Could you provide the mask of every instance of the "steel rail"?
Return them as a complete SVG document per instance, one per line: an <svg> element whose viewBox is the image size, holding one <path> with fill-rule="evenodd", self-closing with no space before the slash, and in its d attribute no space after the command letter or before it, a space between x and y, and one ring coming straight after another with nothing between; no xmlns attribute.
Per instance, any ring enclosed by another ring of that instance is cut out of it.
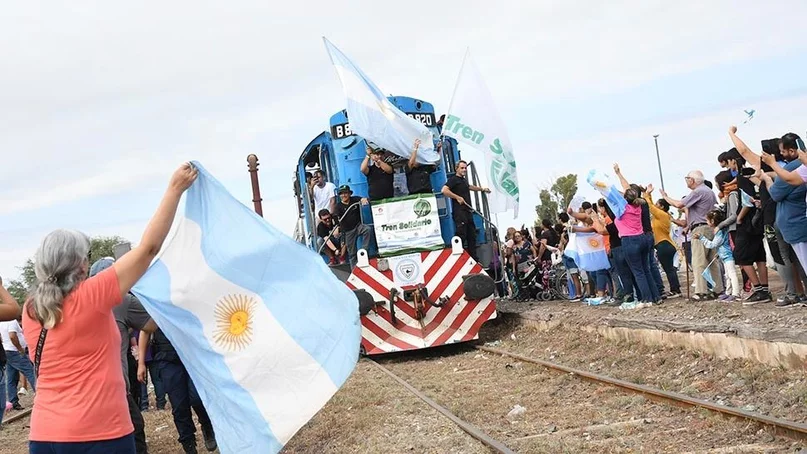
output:
<svg viewBox="0 0 807 454"><path fill-rule="evenodd" d="M374 360L366 359L386 374L395 380L413 394L453 422L464 431L474 438L490 448L501 454L515 454L515 452L500 442L492 438L474 425L461 419L444 407L440 405L418 390L401 378Z"/></svg>
<svg viewBox="0 0 807 454"><path fill-rule="evenodd" d="M13 416L6 418L3 419L2 424L7 424L11 423L20 419L22 419L30 415L32 411L33 410L29 408Z"/></svg>
<svg viewBox="0 0 807 454"><path fill-rule="evenodd" d="M604 383L647 396L653 400L659 401L685 407L696 407L706 409L723 415L751 421L774 429L775 433L799 440L807 440L807 425L801 423L768 416L719 404L677 393L671 392L610 377L515 353L497 348L475 345L476 349L487 352L507 356L554 370L575 375L596 383Z"/></svg>

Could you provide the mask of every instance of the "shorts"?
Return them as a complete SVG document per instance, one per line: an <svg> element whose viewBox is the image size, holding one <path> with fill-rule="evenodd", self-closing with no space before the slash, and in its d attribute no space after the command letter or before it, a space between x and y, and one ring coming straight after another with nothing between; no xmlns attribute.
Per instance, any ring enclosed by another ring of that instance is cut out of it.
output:
<svg viewBox="0 0 807 454"><path fill-rule="evenodd" d="M563 258L563 262L564 266L569 274L579 274L579 270L577 265L573 259L568 257L564 255Z"/></svg>
<svg viewBox="0 0 807 454"><path fill-rule="evenodd" d="M767 262L767 257L763 242L764 240L764 235L751 233L737 230L735 234L735 248L733 253L736 264L740 266L749 266L756 263Z"/></svg>

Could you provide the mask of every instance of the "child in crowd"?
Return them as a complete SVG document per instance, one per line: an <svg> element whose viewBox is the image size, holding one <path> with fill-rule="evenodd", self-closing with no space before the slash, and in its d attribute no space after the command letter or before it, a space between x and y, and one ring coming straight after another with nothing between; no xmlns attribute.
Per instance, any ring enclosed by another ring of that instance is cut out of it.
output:
<svg viewBox="0 0 807 454"><path fill-rule="evenodd" d="M726 227L718 230L713 239L710 240L697 234L693 234L693 239L700 240L707 249L717 249L717 255L723 264L726 278L726 292L718 298L722 301L731 302L736 301L740 296L740 286L739 281L735 267L735 263L729 242L729 236ZM722 211L714 210L707 213L706 217L708 225L713 228L721 224L726 218Z"/></svg>

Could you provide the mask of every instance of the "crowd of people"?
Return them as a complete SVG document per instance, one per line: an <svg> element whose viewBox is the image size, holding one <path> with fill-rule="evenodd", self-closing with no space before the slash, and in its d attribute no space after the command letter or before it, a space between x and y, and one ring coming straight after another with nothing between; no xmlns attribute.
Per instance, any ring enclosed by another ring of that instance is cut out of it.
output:
<svg viewBox="0 0 807 454"><path fill-rule="evenodd" d="M694 281L691 299L697 301L717 300L752 305L772 302L776 307L807 306L805 266L807 262L807 185L807 155L800 137L793 133L762 141L762 150L754 153L737 135L737 127L730 127L729 138L734 147L716 156L721 169L711 183L701 170L693 170L683 177L690 192L678 200L662 190L654 202L654 185L643 186L630 182L615 164L614 171L619 180L621 204L603 197L593 203L587 202L558 214L557 219L544 219L533 228L508 229L501 245L495 244L495 256L489 272L499 283L497 296L517 300L531 299L536 296L526 280L537 265L544 279L551 267L565 268L569 279L568 291L571 301L631 308L652 306L682 295L679 272L684 261ZM572 233L596 233L602 235L608 260L598 269L581 270L571 254L565 254ZM768 267L775 269L784 283L784 291L774 297L769 286ZM506 270L503 277L495 268Z"/></svg>
<svg viewBox="0 0 807 454"><path fill-rule="evenodd" d="M368 197L353 196L353 192L349 185L342 185L337 189L333 183L326 180L324 172L320 169L314 171L308 184L309 192L316 217L316 230L318 250L328 257L330 266L349 263L351 269L356 266L358 249L357 240L362 239L361 249L369 250L375 238L373 230L362 221L359 205L365 205L385 199L417 194L432 194L434 190L431 181L431 174L437 170L438 164L420 164L417 160L420 141L415 139L411 155L405 159L370 142L366 146L366 154L359 169L366 177L368 188ZM467 178L468 166L467 161L461 160L456 163L454 171L439 191L451 201L456 234L472 257L476 258L476 232L470 207L471 191L490 193L490 189L469 184ZM437 146L438 151L442 146L441 141Z"/></svg>
<svg viewBox="0 0 807 454"><path fill-rule="evenodd" d="M497 233L492 244L494 253L488 270L497 282L497 296L521 300L536 297L524 277L538 270L538 289L549 289L548 274L555 267L566 268L570 300L628 308L652 306L682 295L678 261L687 264L694 280L693 301L717 300L752 305L774 301L769 285L768 266L777 270L785 289L774 299L777 307L807 305L807 275L807 158L801 138L792 132L763 142L760 154L751 150L737 135L734 126L728 132L734 147L716 157L721 169L711 184L698 169L684 176L689 192L678 200L662 190L654 201L654 186L632 183L615 163L613 167L619 182L618 196L578 204L532 228L508 229L500 246ZM166 394L184 452L196 453L196 430L191 411L195 412L208 451L216 450L215 432L197 391L174 347L130 290L144 274L166 238L182 194L196 178L196 170L187 163L174 173L165 195L137 247L117 259L107 257L89 264L90 240L78 231L56 230L43 239L34 259L36 280L22 308L0 283L0 383L0 400L19 410L18 386L36 393L30 428L30 452L147 452L142 411L150 407L146 384L151 376L157 409L166 408ZM372 236L355 207L369 200L353 196L349 186L334 187L318 171L311 180L312 198L318 213L320 244L333 261L356 261L357 238L362 237L366 249ZM440 192L452 202L458 237L476 260L476 233L468 206L471 191L490 191L467 183L465 161L460 161ZM394 196L391 168L371 145L360 170L368 176L370 200ZM603 261L588 260L583 268L580 256L567 253L576 235L596 234L604 243ZM421 169L415 160L418 143L406 165L410 192L433 191L427 180L432 169Z"/></svg>

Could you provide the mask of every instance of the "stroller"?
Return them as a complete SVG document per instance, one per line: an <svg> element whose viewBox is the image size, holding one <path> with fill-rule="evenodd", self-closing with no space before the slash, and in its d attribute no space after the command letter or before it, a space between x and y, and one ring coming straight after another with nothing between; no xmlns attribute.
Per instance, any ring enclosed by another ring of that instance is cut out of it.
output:
<svg viewBox="0 0 807 454"><path fill-rule="evenodd" d="M515 280L518 291L518 296L517 300L525 301L531 299L545 301L549 301L555 299L569 299L566 282L567 278L565 270L554 259L551 261L541 261L538 259L532 259L518 265Z"/></svg>

